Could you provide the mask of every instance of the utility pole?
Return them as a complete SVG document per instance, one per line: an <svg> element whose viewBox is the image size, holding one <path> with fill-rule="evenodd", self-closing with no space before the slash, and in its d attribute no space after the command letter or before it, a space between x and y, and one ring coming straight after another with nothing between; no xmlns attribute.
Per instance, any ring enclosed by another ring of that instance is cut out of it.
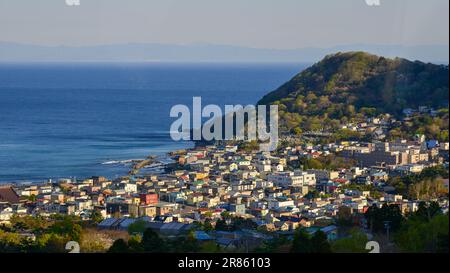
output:
<svg viewBox="0 0 450 273"><path fill-rule="evenodd" d="M391 221L384 221L384 225L386 230L388 243L390 243L390 235Z"/></svg>

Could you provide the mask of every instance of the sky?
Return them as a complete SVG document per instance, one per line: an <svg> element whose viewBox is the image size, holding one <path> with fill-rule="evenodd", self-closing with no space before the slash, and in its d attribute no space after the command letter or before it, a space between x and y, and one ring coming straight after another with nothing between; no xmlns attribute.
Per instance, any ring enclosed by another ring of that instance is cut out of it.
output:
<svg viewBox="0 0 450 273"><path fill-rule="evenodd" d="M67 6L64 0L0 0L0 41L40 45L55 45L78 46L131 43L190 44L211 44L240 46L257 48L294 49L309 47L327 47L350 44L417 45L449 45L449 0L381 0L381 6L368 6L365 0L80 0L80 6Z"/></svg>

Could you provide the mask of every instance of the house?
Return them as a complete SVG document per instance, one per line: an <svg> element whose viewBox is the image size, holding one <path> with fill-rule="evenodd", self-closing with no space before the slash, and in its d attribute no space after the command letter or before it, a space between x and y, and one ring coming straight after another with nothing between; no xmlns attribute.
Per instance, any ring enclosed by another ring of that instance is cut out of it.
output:
<svg viewBox="0 0 450 273"><path fill-rule="evenodd" d="M132 218L126 218L124 219L119 223L118 228L121 230L128 230L129 226L134 223L138 221L138 219Z"/></svg>
<svg viewBox="0 0 450 273"><path fill-rule="evenodd" d="M270 200L269 203L269 209L277 209L289 207L295 207L294 202L293 200Z"/></svg>
<svg viewBox="0 0 450 273"><path fill-rule="evenodd" d="M368 185L372 184L372 178L368 175L360 175L362 176L358 176L355 178L355 182L358 184L363 185Z"/></svg>
<svg viewBox="0 0 450 273"><path fill-rule="evenodd" d="M127 193L136 193L137 191L137 185L133 183L124 183L123 186L123 190Z"/></svg>
<svg viewBox="0 0 450 273"><path fill-rule="evenodd" d="M216 243L222 248L228 250L233 250L238 248L239 244L239 239L227 238L218 238L217 240L216 238Z"/></svg>
<svg viewBox="0 0 450 273"><path fill-rule="evenodd" d="M183 235L187 233L193 228L193 224L187 224L176 222L172 222L168 223L163 223L159 226L159 230L154 230L164 236L178 236ZM152 228L151 226L148 227Z"/></svg>
<svg viewBox="0 0 450 273"><path fill-rule="evenodd" d="M77 210L80 211L84 210L88 210L92 209L92 201L89 199L77 199L75 203L76 207Z"/></svg>
<svg viewBox="0 0 450 273"><path fill-rule="evenodd" d="M426 142L427 148L430 149L438 147L440 147L440 145L438 141L436 140L430 140Z"/></svg>
<svg viewBox="0 0 450 273"><path fill-rule="evenodd" d="M338 230L337 226L333 225L329 225L331 226L321 227L323 228L315 227L311 227L306 229L308 233L313 234L319 230L326 234L328 240L331 241L333 241L337 239L338 235Z"/></svg>
<svg viewBox="0 0 450 273"><path fill-rule="evenodd" d="M211 241L215 239L206 233L207 232L201 231L195 231L194 234L194 238L199 241Z"/></svg>
<svg viewBox="0 0 450 273"><path fill-rule="evenodd" d="M322 170L310 169L312 170L307 170L307 173L310 174L314 174L317 181L326 181L331 179L335 179L339 177L339 173L334 171Z"/></svg>
<svg viewBox="0 0 450 273"><path fill-rule="evenodd" d="M148 205L153 205L158 203L158 194L141 194L139 195L141 204Z"/></svg>
<svg viewBox="0 0 450 273"><path fill-rule="evenodd" d="M0 209L0 223L5 222L9 222L14 213L13 214L13 209L11 207L7 207L3 209Z"/></svg>
<svg viewBox="0 0 450 273"><path fill-rule="evenodd" d="M372 175L373 180L376 181L387 181L389 177L389 176L386 172L380 171L382 172L377 172L373 174Z"/></svg>
<svg viewBox="0 0 450 273"><path fill-rule="evenodd" d="M230 207L230 211L231 211L237 214L238 215L242 215L246 214L246 208L244 204L231 204Z"/></svg>
<svg viewBox="0 0 450 273"><path fill-rule="evenodd" d="M155 206L149 205L140 205L138 208L138 213L140 217L145 216L151 217L155 217L157 213L157 210Z"/></svg>
<svg viewBox="0 0 450 273"><path fill-rule="evenodd" d="M16 204L20 203L20 198L19 196L14 190L11 186L0 186L0 203L3 203Z"/></svg>
<svg viewBox="0 0 450 273"><path fill-rule="evenodd" d="M333 241L337 239L338 234L338 230L337 226L333 225L319 229L326 235L327 235L327 239L330 241Z"/></svg>
<svg viewBox="0 0 450 273"><path fill-rule="evenodd" d="M238 169L238 165L235 163L230 163L228 166L228 170L231 172L239 170Z"/></svg>
<svg viewBox="0 0 450 273"><path fill-rule="evenodd" d="M159 215L164 215L168 214L172 212L176 209L177 205L178 204L166 203L162 203L162 202L156 205L156 214Z"/></svg>
<svg viewBox="0 0 450 273"><path fill-rule="evenodd" d="M282 231L289 231L290 227L288 223L289 222L281 221L277 221L279 222L274 222L274 225L277 230Z"/></svg>
<svg viewBox="0 0 450 273"><path fill-rule="evenodd" d="M121 220L117 218L109 218L105 219L97 225L97 228L100 229L113 229L113 228L117 222L118 224Z"/></svg>

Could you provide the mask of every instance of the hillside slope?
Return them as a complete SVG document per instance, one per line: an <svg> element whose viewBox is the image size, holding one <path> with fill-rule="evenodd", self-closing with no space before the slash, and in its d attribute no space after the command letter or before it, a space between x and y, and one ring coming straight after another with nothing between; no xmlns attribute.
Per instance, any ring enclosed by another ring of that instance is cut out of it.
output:
<svg viewBox="0 0 450 273"><path fill-rule="evenodd" d="M347 52L327 56L323 60L302 72L276 90L265 96L258 104L278 104L280 112L280 126L283 131L289 131L298 133L305 130L316 130L336 128L341 124L351 120L356 120L382 113L388 113L399 116L404 108L417 108L421 106L429 106L437 109L448 108L449 92L449 76L448 66L409 61L405 59L389 59L362 52Z"/></svg>

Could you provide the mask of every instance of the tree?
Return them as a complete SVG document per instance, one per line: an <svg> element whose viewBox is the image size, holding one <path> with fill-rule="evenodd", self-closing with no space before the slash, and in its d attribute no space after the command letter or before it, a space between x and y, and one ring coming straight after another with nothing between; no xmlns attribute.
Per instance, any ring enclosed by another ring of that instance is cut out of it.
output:
<svg viewBox="0 0 450 273"><path fill-rule="evenodd" d="M234 223L235 221L233 217L229 212L226 211L221 214L222 218L216 221L215 230L220 231L235 231L236 227Z"/></svg>
<svg viewBox="0 0 450 273"><path fill-rule="evenodd" d="M204 231L210 231L214 230L214 228L211 223L211 220L207 219L206 219L203 224L202 229Z"/></svg>
<svg viewBox="0 0 450 273"><path fill-rule="evenodd" d="M139 220L129 225L128 229L128 233L132 235L133 234L143 234L147 228L146 227L147 223L145 221Z"/></svg>
<svg viewBox="0 0 450 273"><path fill-rule="evenodd" d="M320 230L319 230L315 232L311 239L311 245L313 249L313 253L331 253L331 247L329 242L328 241L326 234Z"/></svg>
<svg viewBox="0 0 450 273"><path fill-rule="evenodd" d="M10 220L11 226L16 230L31 230L35 232L39 233L46 229L50 224L47 220L40 216L33 217L28 215L26 216L13 215L11 219Z"/></svg>
<svg viewBox="0 0 450 273"><path fill-rule="evenodd" d="M320 193L316 190L311 190L313 191L309 191L305 196L306 199L315 199L320 197Z"/></svg>
<svg viewBox="0 0 450 273"><path fill-rule="evenodd" d="M141 243L141 237L138 235L134 235L129 238L128 243L129 251L135 253L139 253L144 251L143 247Z"/></svg>
<svg viewBox="0 0 450 273"><path fill-rule="evenodd" d="M11 253L20 252L21 248L21 240L19 234L10 232L5 232L0 230L0 252L9 253Z"/></svg>
<svg viewBox="0 0 450 273"><path fill-rule="evenodd" d="M80 242L81 241L82 231L82 227L78 224L73 221L72 218L68 217L64 217L63 221L58 221L53 224L50 229L52 233L53 232L60 235L64 235L68 236L68 239L74 241Z"/></svg>
<svg viewBox="0 0 450 273"><path fill-rule="evenodd" d="M247 229L252 230L257 229L258 225L253 221L250 219L246 219L239 217L234 217L236 218L232 218L232 223L234 231L235 230L242 230Z"/></svg>
<svg viewBox="0 0 450 273"><path fill-rule="evenodd" d="M368 241L367 235L355 228L351 230L349 236L345 238L339 239L334 242L333 241L332 248L333 252L338 253L366 253L369 251L365 249L365 247Z"/></svg>
<svg viewBox="0 0 450 273"><path fill-rule="evenodd" d="M233 227L234 226L230 225L227 224L225 219L220 219L216 221L215 230L218 231L232 231Z"/></svg>
<svg viewBox="0 0 450 273"><path fill-rule="evenodd" d="M401 229L397 233L395 237L395 241L402 250L409 252L448 252L448 237L449 221L448 214L446 215L442 214L440 206L437 202L432 202L429 204L421 202L417 211L411 214Z"/></svg>
<svg viewBox="0 0 450 273"><path fill-rule="evenodd" d="M305 229L301 228L302 229L298 229L295 233L293 242L291 250L292 253L312 253L312 248L311 243L310 236L306 231Z"/></svg>
<svg viewBox="0 0 450 273"><path fill-rule="evenodd" d="M324 169L324 167L320 160L316 159L312 159L302 158L300 161L300 165L303 165L303 169L305 170L312 169Z"/></svg>
<svg viewBox="0 0 450 273"><path fill-rule="evenodd" d="M412 175L401 177L394 177L390 178L389 183L391 186L395 187L397 192L403 195L409 195L409 197L417 200L430 199L437 198L441 196L448 196L448 190L443 186L442 178L445 179L449 177L448 169L441 165L433 167L425 168L419 175Z"/></svg>
<svg viewBox="0 0 450 273"><path fill-rule="evenodd" d="M28 200L32 202L36 202L37 200L37 196L33 194L29 196L28 199Z"/></svg>
<svg viewBox="0 0 450 273"><path fill-rule="evenodd" d="M443 195L447 195L449 190L445 190L442 179L427 179L422 181L414 183L409 185L409 196L417 200L428 200L437 198Z"/></svg>
<svg viewBox="0 0 450 273"><path fill-rule="evenodd" d="M438 203L436 202L432 202L428 205L424 202L420 202L418 208L418 209L415 214L415 216L420 218L423 221L431 221L433 217L441 213L441 209Z"/></svg>
<svg viewBox="0 0 450 273"><path fill-rule="evenodd" d="M394 204L390 205L384 204L381 209L374 205L367 210L365 216L369 224L370 228L373 232L382 232L386 230L386 225L388 222L390 230L395 231L399 229L403 221L403 217L399 206Z"/></svg>
<svg viewBox="0 0 450 273"><path fill-rule="evenodd" d="M212 241L208 241L208 242L203 243L200 248L199 252L202 253L220 253L222 252L220 247L216 242Z"/></svg>
<svg viewBox="0 0 450 273"><path fill-rule="evenodd" d="M149 228L145 230L141 243L142 247L145 252L154 253L162 253L166 251L166 246L164 240L160 238L160 237L156 232Z"/></svg>
<svg viewBox="0 0 450 273"><path fill-rule="evenodd" d="M198 242L195 238L194 233L192 230L186 237L177 238L176 240L172 240L171 243L171 252L180 253L195 253L199 251L200 250L200 246Z"/></svg>
<svg viewBox="0 0 450 273"><path fill-rule="evenodd" d="M292 253L331 253L331 247L328 241L325 233L319 230L315 232L312 237L305 229L302 228L297 230L295 234L291 250Z"/></svg>
<svg viewBox="0 0 450 273"><path fill-rule="evenodd" d="M61 253L66 252L65 247L67 240L66 238L60 235L56 234L46 234L44 240L46 240L43 245L39 252L50 253Z"/></svg>
<svg viewBox="0 0 450 273"><path fill-rule="evenodd" d="M282 247L289 245L289 241L287 237L285 236L275 236L275 237L265 240L261 246L257 248L255 252L260 253L278 253L280 252Z"/></svg>
<svg viewBox="0 0 450 273"><path fill-rule="evenodd" d="M400 231L396 233L395 240L400 249L407 252L418 253L428 252L433 253L439 252L448 253L449 251L448 245L449 221L449 215L440 215L433 217L430 221L426 221L421 217L412 217L408 220Z"/></svg>
<svg viewBox="0 0 450 273"><path fill-rule="evenodd" d="M298 136L300 136L303 132L301 128L297 127L293 129L293 133Z"/></svg>
<svg viewBox="0 0 450 273"><path fill-rule="evenodd" d="M353 223L352 218L352 212L350 207L346 206L342 206L338 209L337 218L338 218L337 221L340 226L352 226Z"/></svg>
<svg viewBox="0 0 450 273"><path fill-rule="evenodd" d="M115 241L114 242L110 248L109 247L108 253L129 253L129 249L128 245L125 241L124 239L119 239Z"/></svg>
<svg viewBox="0 0 450 273"><path fill-rule="evenodd" d="M90 218L90 219L93 223L97 224L103 221L103 217L101 213L99 212L101 211L95 210L91 213Z"/></svg>

